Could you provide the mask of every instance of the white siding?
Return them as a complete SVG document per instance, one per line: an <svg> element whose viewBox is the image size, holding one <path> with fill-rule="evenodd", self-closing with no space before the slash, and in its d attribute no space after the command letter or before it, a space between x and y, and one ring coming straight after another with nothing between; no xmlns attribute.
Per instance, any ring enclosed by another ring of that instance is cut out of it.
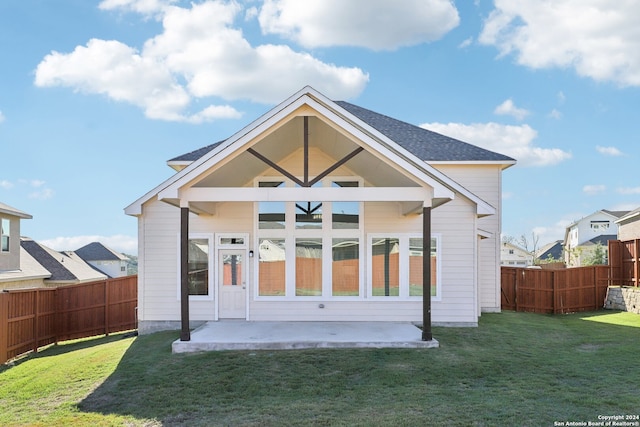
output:
<svg viewBox="0 0 640 427"><path fill-rule="evenodd" d="M492 237L481 240L478 244L478 285L481 311L499 311L501 303L500 292L500 238L502 219L502 171L500 165L434 165L448 176L493 206L497 210L496 214L477 219L477 228L491 233Z"/></svg>

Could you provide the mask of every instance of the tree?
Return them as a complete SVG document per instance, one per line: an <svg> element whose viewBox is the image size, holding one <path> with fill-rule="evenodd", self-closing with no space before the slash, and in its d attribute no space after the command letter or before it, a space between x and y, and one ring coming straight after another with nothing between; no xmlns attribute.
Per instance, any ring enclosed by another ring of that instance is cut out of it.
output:
<svg viewBox="0 0 640 427"><path fill-rule="evenodd" d="M595 246L593 250L586 256L582 264L586 266L593 265L603 265L607 264L607 254L602 244L598 242Z"/></svg>

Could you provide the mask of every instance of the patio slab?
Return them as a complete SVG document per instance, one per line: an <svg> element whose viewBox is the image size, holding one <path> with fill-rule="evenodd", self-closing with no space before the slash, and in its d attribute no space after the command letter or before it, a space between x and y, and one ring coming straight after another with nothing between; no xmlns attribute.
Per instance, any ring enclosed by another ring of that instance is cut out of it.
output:
<svg viewBox="0 0 640 427"><path fill-rule="evenodd" d="M172 353L230 350L281 350L323 348L438 348L438 340L422 341L422 330L410 323L390 322L249 322L243 321L225 321L209 322L191 332L191 341L175 341L172 345Z"/></svg>

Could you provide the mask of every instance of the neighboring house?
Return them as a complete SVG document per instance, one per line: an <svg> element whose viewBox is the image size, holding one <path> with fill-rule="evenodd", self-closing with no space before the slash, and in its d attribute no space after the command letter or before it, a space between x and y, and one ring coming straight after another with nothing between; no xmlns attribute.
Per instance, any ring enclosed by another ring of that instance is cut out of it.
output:
<svg viewBox="0 0 640 427"><path fill-rule="evenodd" d="M0 233L1 237L0 254L0 289L35 287L43 286L43 280L49 276L49 272L45 269L21 247L20 234L21 219L32 219L31 215L0 202Z"/></svg>
<svg viewBox="0 0 640 427"><path fill-rule="evenodd" d="M533 265L534 258L533 254L514 244L507 242L502 242L500 260L502 266L513 267L528 267Z"/></svg>
<svg viewBox="0 0 640 427"><path fill-rule="evenodd" d="M618 211L600 210L573 223L566 228L564 244L565 252L564 258L567 266L571 267L575 267L583 265L585 260L589 259L592 255L594 250L598 244L603 245L605 252L605 256L608 252L608 240L617 239L618 231L618 225L616 221L626 215L629 211Z"/></svg>
<svg viewBox="0 0 640 427"><path fill-rule="evenodd" d="M501 186L503 170L516 163L514 159L421 128L345 102L334 102L307 86L229 138L167 161L178 172L127 207L125 213L139 218L138 324L141 333L193 324L221 319L242 319L250 321L432 321L436 324L475 326L482 311L500 311Z"/></svg>
<svg viewBox="0 0 640 427"><path fill-rule="evenodd" d="M563 243L562 239L557 241L549 243L543 246L536 252L535 257L535 263L546 263L550 260L553 262L559 262L564 260Z"/></svg>
<svg viewBox="0 0 640 427"><path fill-rule="evenodd" d="M635 209L622 216L618 219L615 222L618 227L618 240L625 241L637 239L640 239L640 208Z"/></svg>
<svg viewBox="0 0 640 427"><path fill-rule="evenodd" d="M127 269L128 258L125 256L107 247L99 242L93 242L74 251L74 253L84 261L109 277L113 278L125 276L128 274Z"/></svg>

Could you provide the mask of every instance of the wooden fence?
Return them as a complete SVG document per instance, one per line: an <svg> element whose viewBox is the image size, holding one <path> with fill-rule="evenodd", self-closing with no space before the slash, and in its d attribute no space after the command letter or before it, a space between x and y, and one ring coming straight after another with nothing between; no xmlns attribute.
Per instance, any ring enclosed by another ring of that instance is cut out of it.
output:
<svg viewBox="0 0 640 427"><path fill-rule="evenodd" d="M640 285L640 239L636 239L627 241L611 240L608 243L608 252L609 264L611 271L612 285L621 286L632 286L636 287Z"/></svg>
<svg viewBox="0 0 640 427"><path fill-rule="evenodd" d="M565 313L596 310L603 308L608 286L611 284L610 268L606 265L571 268L560 270L551 270L520 268L501 267L502 308L508 310L522 311L540 313Z"/></svg>
<svg viewBox="0 0 640 427"><path fill-rule="evenodd" d="M29 351L36 352L40 347L62 341L118 332L137 328L137 275L61 287L0 291L0 364Z"/></svg>

